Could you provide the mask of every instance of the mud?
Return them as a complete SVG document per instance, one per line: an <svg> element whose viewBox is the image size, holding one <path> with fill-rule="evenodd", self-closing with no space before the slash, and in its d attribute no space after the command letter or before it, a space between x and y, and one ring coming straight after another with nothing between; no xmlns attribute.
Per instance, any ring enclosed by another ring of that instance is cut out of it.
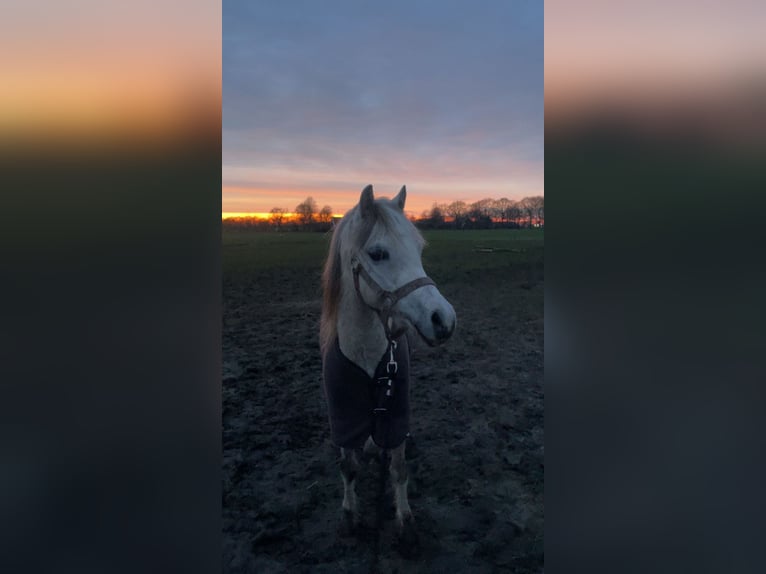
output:
<svg viewBox="0 0 766 574"><path fill-rule="evenodd" d="M435 572L541 572L543 568L543 491L544 469L543 406L543 284L541 263L510 269L454 271L433 277L458 312L458 330L446 346L433 349L421 343L414 346L411 362L412 437L408 442L409 494L420 544L412 557L397 542L390 482L386 481L383 501L378 495L381 476L379 460L367 461L357 480L363 526L350 537L340 532L342 485L337 465L339 454L330 442L326 408L321 390L321 360L318 347L319 269L284 266L252 273L224 273L223 410L223 563L225 572Z"/></svg>

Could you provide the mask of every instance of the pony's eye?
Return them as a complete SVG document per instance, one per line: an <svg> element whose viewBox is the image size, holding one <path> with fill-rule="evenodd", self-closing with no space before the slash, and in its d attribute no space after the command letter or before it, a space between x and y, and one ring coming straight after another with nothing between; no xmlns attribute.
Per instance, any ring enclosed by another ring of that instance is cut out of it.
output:
<svg viewBox="0 0 766 574"><path fill-rule="evenodd" d="M383 249L378 247L374 247L368 251L368 254L373 261L377 262L383 260L387 260L389 256L388 252Z"/></svg>

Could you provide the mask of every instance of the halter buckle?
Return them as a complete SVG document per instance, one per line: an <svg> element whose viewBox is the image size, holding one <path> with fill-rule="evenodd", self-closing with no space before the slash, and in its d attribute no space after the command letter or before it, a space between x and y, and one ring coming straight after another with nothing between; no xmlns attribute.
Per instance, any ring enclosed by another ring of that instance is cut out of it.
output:
<svg viewBox="0 0 766 574"><path fill-rule="evenodd" d="M380 310L381 313L387 315L396 303L394 296L389 292L384 292L383 299Z"/></svg>

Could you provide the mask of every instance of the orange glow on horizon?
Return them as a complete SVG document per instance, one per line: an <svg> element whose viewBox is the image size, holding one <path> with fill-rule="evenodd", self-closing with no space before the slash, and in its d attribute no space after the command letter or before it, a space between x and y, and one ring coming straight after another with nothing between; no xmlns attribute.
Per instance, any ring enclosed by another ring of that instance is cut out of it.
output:
<svg viewBox="0 0 766 574"><path fill-rule="evenodd" d="M325 205L332 206L333 216L338 217L343 215L357 204L361 190L339 190L335 188L289 188L279 189L223 185L222 190L222 207L223 219L234 217L250 217L252 213L257 217L268 218L270 208L279 207L291 211L308 197L312 197L320 208ZM418 217L425 211L430 211L434 204L447 204L457 201L463 201L467 204L488 197L495 199L507 198L514 202L528 196L545 196L542 188L531 187L521 191L513 191L500 189L477 196L469 193L449 190L436 194L429 189L419 193L417 185L408 186L408 195L405 212L408 217ZM375 186L375 196L392 198L399 190L388 186Z"/></svg>
<svg viewBox="0 0 766 574"><path fill-rule="evenodd" d="M273 216L270 212L222 212L222 220L239 218L246 219L269 219ZM290 212L282 213L283 221L288 222L296 220L298 216L296 213ZM332 216L334 218L343 216L343 214L333 213ZM317 214L314 214L314 218L317 219Z"/></svg>

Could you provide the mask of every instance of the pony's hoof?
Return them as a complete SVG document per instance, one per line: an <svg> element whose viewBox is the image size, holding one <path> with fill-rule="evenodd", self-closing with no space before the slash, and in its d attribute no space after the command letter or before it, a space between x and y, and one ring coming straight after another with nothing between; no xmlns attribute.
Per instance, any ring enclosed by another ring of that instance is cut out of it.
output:
<svg viewBox="0 0 766 574"><path fill-rule="evenodd" d="M354 536L357 532L359 525L358 519L353 512L344 509L338 526L338 534L343 537L349 537Z"/></svg>
<svg viewBox="0 0 766 574"><path fill-rule="evenodd" d="M399 523L398 550L405 558L414 558L418 557L421 551L420 539L412 515L409 515Z"/></svg>

